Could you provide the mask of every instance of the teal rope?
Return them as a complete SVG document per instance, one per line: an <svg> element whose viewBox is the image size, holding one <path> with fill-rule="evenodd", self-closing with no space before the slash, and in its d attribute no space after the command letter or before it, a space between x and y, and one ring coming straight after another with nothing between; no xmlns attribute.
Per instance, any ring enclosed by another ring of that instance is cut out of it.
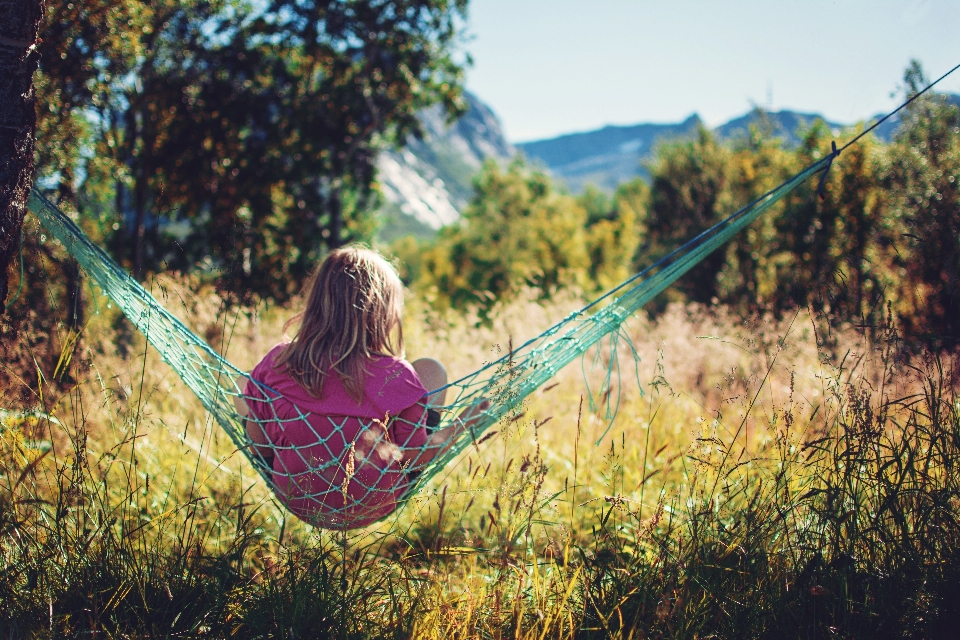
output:
<svg viewBox="0 0 960 640"><path fill-rule="evenodd" d="M421 466L413 461L417 474L399 501L403 503L458 454L480 438L486 429L519 407L526 397L570 362L581 357L603 337L610 335L614 351L624 320L812 176L822 172L821 186L834 159L844 150L956 70L959 64L838 150L833 143L832 152L639 273L498 360L446 386L455 396L438 428L452 425L458 413L486 399L492 403L469 432L462 433L446 453ZM274 475L296 482L298 476L288 468L269 467L251 447L242 418L233 409L233 399L242 394L232 383L236 375L244 375L159 304L147 291L88 238L79 227L37 191L32 190L28 207L66 248L94 281L118 306L190 388L275 492L282 493L274 481ZM353 516L378 489L370 486L367 494L338 510L327 507L311 515L296 514L319 526L343 529L374 521ZM331 456L323 465L307 459L294 447L270 446L274 453L297 453L308 468L307 479L316 479L318 473L343 469L344 451L331 452L327 437L313 432ZM341 490L333 482L326 488L303 497L324 499ZM342 500L347 503L347 484L355 479L345 475ZM22 235L21 231L21 279L15 299L23 288ZM267 398L276 393L254 381ZM296 421L306 423L311 416L299 411ZM604 386L611 386L613 370L604 378ZM285 422L274 412L274 419L265 422ZM353 464L352 444L348 470ZM372 433L371 425L366 425L365 433ZM615 356L610 365L619 367Z"/></svg>
<svg viewBox="0 0 960 640"><path fill-rule="evenodd" d="M500 359L447 386L455 399L443 408L445 412L439 429L451 425L462 411L487 400L491 403L470 431L461 434L446 453L421 466L400 501L408 499L453 458L479 439L486 429L521 406L524 400L565 366L580 357L605 336L617 333L624 321L672 283L815 174L827 170L837 153L831 153L647 268ZM275 469L271 469L251 447L242 418L234 412L233 399L243 393L232 381L244 373L221 356L168 311L88 237L71 219L35 190L29 199L29 208L77 260L92 280L114 301L198 398L274 491L279 491L274 482ZM342 513L318 515L313 524L334 528L356 527L345 507ZM315 471L330 470L344 466L342 450L322 464L312 459L309 466ZM295 449L273 446L275 453L299 453ZM340 488L332 486L316 496L328 496ZM267 398L278 394L260 384ZM295 419L307 421L311 415L302 413ZM318 434L318 443L327 445ZM362 508L362 500L353 504Z"/></svg>

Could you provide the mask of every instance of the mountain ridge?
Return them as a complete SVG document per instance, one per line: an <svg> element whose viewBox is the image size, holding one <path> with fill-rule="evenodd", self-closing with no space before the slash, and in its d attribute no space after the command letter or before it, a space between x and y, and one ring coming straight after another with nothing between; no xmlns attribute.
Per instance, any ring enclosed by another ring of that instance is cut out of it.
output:
<svg viewBox="0 0 960 640"><path fill-rule="evenodd" d="M696 113L679 123L641 123L633 125L611 125L588 131L563 134L550 138L519 143L515 145L530 160L543 166L554 176L564 181L572 192L579 192L589 183L611 192L623 181L648 175L643 163L650 158L657 143L691 134L703 123ZM771 134L782 139L790 147L800 143L799 132L821 119L837 135L843 130L861 123L840 123L826 119L820 114L789 110L771 111L755 108L745 114L730 120L712 129L724 141L749 135L750 127L754 125L767 128ZM890 141L899 125L899 117L895 116L879 126L874 132L881 140ZM942 94L954 105L960 106L960 94ZM878 114L861 122L870 123L878 120L886 114ZM633 147L627 146L628 139L635 142Z"/></svg>
<svg viewBox="0 0 960 640"><path fill-rule="evenodd" d="M548 139L516 144L517 148L533 162L540 163L555 176L563 180L571 191L580 192L588 183L612 192L624 181L649 176L643 162L651 158L658 143L692 135L704 124L697 113L678 123L642 123L634 125L607 126L596 130L563 135ZM764 126L774 135L785 140L789 146L800 143L797 131L821 119L832 129L841 130L845 125L823 119L819 114L805 113L788 110L769 112L756 109L720 125L712 130L722 139L729 140L749 135L750 127L755 125Z"/></svg>
<svg viewBox="0 0 960 640"><path fill-rule="evenodd" d="M677 123L640 123L633 125L609 125L589 131L567 133L547 139L511 144L504 135L502 125L493 110L474 94L466 92L467 112L451 124L438 106L427 109L419 115L424 134L420 139L410 138L402 149L382 152L378 161L379 181L385 201L379 213L382 221L379 237L385 241L407 234L430 237L440 228L456 221L473 194L473 179L485 161L507 162L519 152L563 182L575 194L591 183L606 191L614 191L621 182L648 175L644 165L660 142L692 135L703 123L696 113ZM760 126L792 146L801 143L797 132L821 119L839 136L840 131L853 125L830 121L817 114L790 110L768 111L756 108L741 116L729 120L712 130L723 140L749 135L751 126ZM899 118L895 116L875 129L875 135L889 142L899 125ZM960 95L944 94L951 103L960 106ZM882 114L862 122L867 123L878 120Z"/></svg>

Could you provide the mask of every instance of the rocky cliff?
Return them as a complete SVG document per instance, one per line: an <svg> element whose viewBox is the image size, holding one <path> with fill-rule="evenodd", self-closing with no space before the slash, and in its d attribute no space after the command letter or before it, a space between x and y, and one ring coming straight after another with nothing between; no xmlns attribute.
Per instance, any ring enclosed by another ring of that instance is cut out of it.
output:
<svg viewBox="0 0 960 640"><path fill-rule="evenodd" d="M472 194L472 179L487 159L506 160L514 156L516 151L505 139L500 122L491 109L472 94L465 93L469 110L454 123L448 122L444 112L438 106L427 110L420 117L424 132L423 139L409 139L404 149L382 153L379 159L379 179L386 204L383 208L384 223L379 234L384 241L410 232L416 235L430 235L442 226L454 222Z"/></svg>

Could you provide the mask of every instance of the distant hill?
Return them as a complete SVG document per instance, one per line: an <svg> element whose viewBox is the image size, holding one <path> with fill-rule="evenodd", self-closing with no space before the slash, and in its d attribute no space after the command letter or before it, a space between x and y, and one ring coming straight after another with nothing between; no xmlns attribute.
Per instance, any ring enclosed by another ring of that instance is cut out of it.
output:
<svg viewBox="0 0 960 640"><path fill-rule="evenodd" d="M757 126L763 133L783 139L787 145L792 146L798 145L801 141L798 134L811 126L818 120L822 120L833 130L839 133L846 125L826 120L818 114L801 113L787 110L776 112L766 112L759 109L754 109L746 115L733 119L713 130L722 139L730 139L749 136L750 126Z"/></svg>
<svg viewBox="0 0 960 640"><path fill-rule="evenodd" d="M702 123L698 115L694 114L679 124L642 124L630 126L609 126L593 131L563 135L555 138L518 144L517 148L531 160L542 163L555 176L565 181L572 192L579 192L588 184L593 184L605 190L612 191L620 184L638 176L647 177L643 162L650 159L657 143L692 135ZM750 126L754 125L770 131L790 144L798 144L797 132L819 119L819 115L788 111L768 112L756 109L742 116L734 119L716 128L715 132L724 140L748 135ZM843 125L827 122L831 128L840 129Z"/></svg>
<svg viewBox="0 0 960 640"><path fill-rule="evenodd" d="M651 159L653 150L658 142L691 135L702 121L695 114L680 123L674 124L641 124L629 126L609 126L592 131L562 135L554 138L516 144L517 148L531 160L542 164L556 177L562 179L572 192L580 192L588 184L593 184L610 192L623 182L647 174L642 162ZM714 130L722 139L731 139L748 135L751 126L756 126L784 140L787 145L795 145L801 142L797 134L823 117L818 114L789 111L766 112L755 108L748 113L721 125ZM882 140L889 141L899 125L899 119L895 116L876 129L875 134ZM851 125L824 120L829 127L837 132ZM960 95L948 94L947 99L960 107ZM874 121L883 115L869 119Z"/></svg>
<svg viewBox="0 0 960 640"><path fill-rule="evenodd" d="M607 126L601 129L589 132L568 134L550 139L518 144L517 148L529 158L545 165L554 175L563 179L572 191L579 191L590 183L611 191L621 183L635 177L640 169L640 160L649 156L658 141L692 134L700 124L699 116L694 115L679 124L642 124L630 126Z"/></svg>
<svg viewBox="0 0 960 640"><path fill-rule="evenodd" d="M455 222L472 195L472 180L486 159L507 161L519 151L566 183L571 191L579 192L589 183L611 192L621 183L646 174L643 163L651 158L656 145L662 141L692 135L702 122L696 114L679 123L608 126L592 131L562 135L554 138L511 145L504 137L502 125L492 110L473 94L467 93L468 111L453 124L448 123L439 107L428 109L420 115L425 133L423 140L411 139L403 150L382 153L379 159L379 179L386 201L380 212L382 224L379 236L385 241L407 234L430 238L440 227ZM791 111L765 112L755 109L714 129L723 140L747 135L752 124L781 138L789 145L799 144L797 133L822 117L816 114ZM895 116L877 128L876 135L889 142L900 123ZM848 125L827 121L827 125L838 132ZM948 94L947 99L960 107L960 95Z"/></svg>

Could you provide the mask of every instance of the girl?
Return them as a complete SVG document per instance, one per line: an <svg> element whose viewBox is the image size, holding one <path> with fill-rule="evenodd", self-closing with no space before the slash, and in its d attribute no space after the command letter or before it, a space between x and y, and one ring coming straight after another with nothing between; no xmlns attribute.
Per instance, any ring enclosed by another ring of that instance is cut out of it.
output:
<svg viewBox="0 0 960 640"><path fill-rule="evenodd" d="M247 433L264 464L271 470L277 495L296 516L316 526L337 529L361 527L394 512L414 473L447 448L461 431L472 426L488 405L484 402L444 429L431 433L430 427L439 424L439 414L430 406L443 404L445 390L428 395L427 390L446 386L447 372L437 360L423 359L410 363L404 361L401 321L403 287L394 268L378 253L354 245L332 251L317 269L304 310L289 322L300 320L300 327L292 341L275 346L252 371L246 382L244 398L236 398L237 412L246 419Z"/></svg>

